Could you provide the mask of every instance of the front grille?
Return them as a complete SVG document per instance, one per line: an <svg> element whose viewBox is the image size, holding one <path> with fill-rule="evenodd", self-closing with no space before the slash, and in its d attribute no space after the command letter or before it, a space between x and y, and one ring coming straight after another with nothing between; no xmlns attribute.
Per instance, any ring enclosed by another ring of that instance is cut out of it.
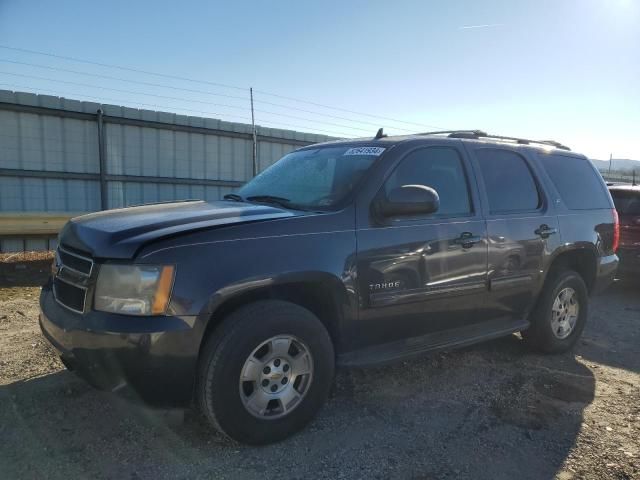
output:
<svg viewBox="0 0 640 480"><path fill-rule="evenodd" d="M59 246L56 255L56 271L53 283L53 289L54 297L58 303L67 308L78 313L84 313L86 305L86 301L90 278L93 270L93 262L91 258L77 254Z"/></svg>
<svg viewBox="0 0 640 480"><path fill-rule="evenodd" d="M91 273L93 262L89 259L68 251L62 248L58 248L58 254L61 264L65 266L66 268L70 268L79 273L89 276Z"/></svg>
<svg viewBox="0 0 640 480"><path fill-rule="evenodd" d="M86 290L78 286L70 284L58 277L55 277L53 287L56 300L64 306L79 313L83 313L85 306Z"/></svg>

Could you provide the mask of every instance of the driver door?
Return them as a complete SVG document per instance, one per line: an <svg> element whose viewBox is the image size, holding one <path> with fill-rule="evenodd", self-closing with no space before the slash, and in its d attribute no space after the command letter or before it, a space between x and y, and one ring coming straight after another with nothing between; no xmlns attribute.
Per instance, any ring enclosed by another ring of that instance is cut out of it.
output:
<svg viewBox="0 0 640 480"><path fill-rule="evenodd" d="M444 146L424 146L410 151L392 167L378 194L385 195L394 189L406 185L424 185L434 188L441 198L438 212L422 216L378 219L370 215L365 224L359 225L356 232L358 245L357 269L360 304L360 320L356 343L361 347L421 336L440 331L457 329L482 321L487 293L487 271L488 249L486 225L481 215L476 192L468 174L471 170L464 152L448 143Z"/></svg>

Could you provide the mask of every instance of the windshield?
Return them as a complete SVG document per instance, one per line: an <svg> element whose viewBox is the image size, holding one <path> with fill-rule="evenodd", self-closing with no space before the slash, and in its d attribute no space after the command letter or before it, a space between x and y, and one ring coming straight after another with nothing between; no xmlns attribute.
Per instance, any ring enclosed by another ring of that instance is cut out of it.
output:
<svg viewBox="0 0 640 480"><path fill-rule="evenodd" d="M247 201L270 201L294 208L326 210L335 206L348 195L377 157L385 150L381 147L324 147L302 150L290 153L268 168L245 185L237 193Z"/></svg>
<svg viewBox="0 0 640 480"><path fill-rule="evenodd" d="M635 215L640 216L640 193L616 191L611 192L616 209L621 215Z"/></svg>

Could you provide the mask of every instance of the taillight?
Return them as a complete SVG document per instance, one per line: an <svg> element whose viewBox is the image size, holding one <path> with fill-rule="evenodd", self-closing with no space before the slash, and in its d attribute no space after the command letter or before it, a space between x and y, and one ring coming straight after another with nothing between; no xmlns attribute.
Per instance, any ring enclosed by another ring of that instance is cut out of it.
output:
<svg viewBox="0 0 640 480"><path fill-rule="evenodd" d="M612 249L614 253L616 253L619 247L620 239L620 228L619 217L616 209L613 209L614 225L613 242Z"/></svg>

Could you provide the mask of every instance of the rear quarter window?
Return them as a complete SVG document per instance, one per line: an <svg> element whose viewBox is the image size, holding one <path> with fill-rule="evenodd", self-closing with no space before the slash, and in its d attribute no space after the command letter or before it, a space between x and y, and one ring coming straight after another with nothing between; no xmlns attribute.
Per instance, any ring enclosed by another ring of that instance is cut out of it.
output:
<svg viewBox="0 0 640 480"><path fill-rule="evenodd" d="M574 210L580 210L612 208L608 193L600 175L587 159L556 154L539 154L539 158L543 167L546 171L567 208Z"/></svg>

